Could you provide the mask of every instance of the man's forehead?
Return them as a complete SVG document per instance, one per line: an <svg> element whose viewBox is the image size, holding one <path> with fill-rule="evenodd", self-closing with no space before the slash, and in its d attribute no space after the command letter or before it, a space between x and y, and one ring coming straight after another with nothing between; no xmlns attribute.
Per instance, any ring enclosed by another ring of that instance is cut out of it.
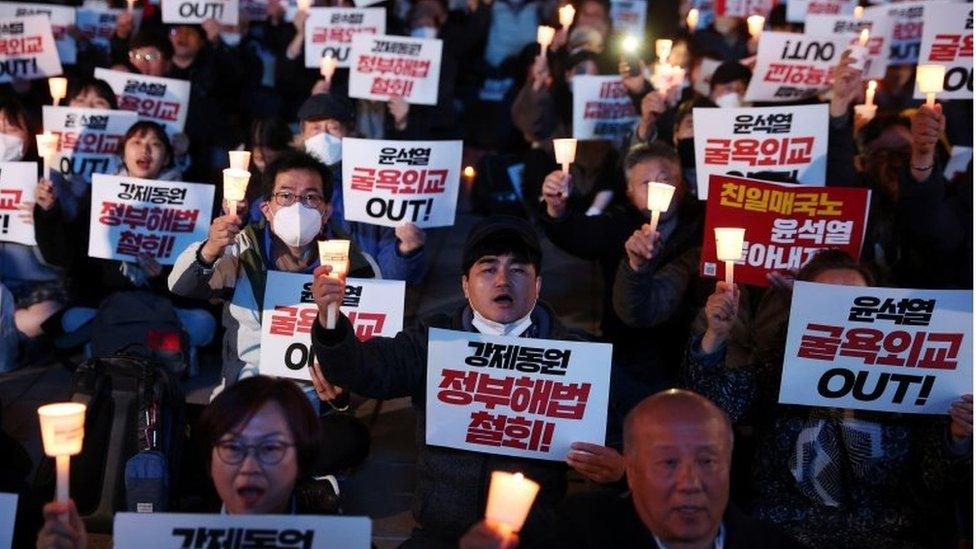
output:
<svg viewBox="0 0 976 549"><path fill-rule="evenodd" d="M318 173L307 169L291 169L278 173L275 179L275 189L287 188L292 189L315 189L321 191L323 188L323 183Z"/></svg>
<svg viewBox="0 0 976 549"><path fill-rule="evenodd" d="M505 253L501 254L487 254L480 257L475 263L506 263L504 262L520 264L529 264L529 261L521 260L515 257L515 255L511 253Z"/></svg>

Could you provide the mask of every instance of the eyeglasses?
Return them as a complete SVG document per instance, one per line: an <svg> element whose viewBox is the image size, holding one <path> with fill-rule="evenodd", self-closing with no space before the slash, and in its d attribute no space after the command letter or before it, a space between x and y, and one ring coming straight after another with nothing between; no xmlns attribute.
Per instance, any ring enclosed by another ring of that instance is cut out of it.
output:
<svg viewBox="0 0 976 549"><path fill-rule="evenodd" d="M129 56L130 60L134 62L138 61L151 62L162 58L163 57L161 53L147 53L141 54L134 51L130 51Z"/></svg>
<svg viewBox="0 0 976 549"><path fill-rule="evenodd" d="M289 191L280 191L273 194L276 203L280 206L285 207L290 206L294 203L296 199L300 201L303 206L313 209L317 209L325 203L323 195L311 193L301 196Z"/></svg>
<svg viewBox="0 0 976 549"><path fill-rule="evenodd" d="M263 465L269 466L276 465L282 461L289 448L296 445L278 441L270 441L255 445L248 445L235 441L226 441L216 443L217 454L221 461L229 465L239 465L253 452L257 460Z"/></svg>

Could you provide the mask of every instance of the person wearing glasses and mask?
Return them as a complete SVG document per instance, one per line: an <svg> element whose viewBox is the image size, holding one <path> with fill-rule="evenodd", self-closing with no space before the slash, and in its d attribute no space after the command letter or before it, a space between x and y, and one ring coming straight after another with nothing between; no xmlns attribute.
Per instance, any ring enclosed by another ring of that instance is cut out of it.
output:
<svg viewBox="0 0 976 549"><path fill-rule="evenodd" d="M319 509L307 509L296 487L316 472L321 439L319 421L301 391L288 381L259 376L244 381L225 391L204 410L197 424L200 453L221 503L220 512L228 514L290 514L319 513ZM87 544L87 532L73 502L64 503L55 501L44 506L45 523L38 535L36 546L40 549L55 548L84 548Z"/></svg>

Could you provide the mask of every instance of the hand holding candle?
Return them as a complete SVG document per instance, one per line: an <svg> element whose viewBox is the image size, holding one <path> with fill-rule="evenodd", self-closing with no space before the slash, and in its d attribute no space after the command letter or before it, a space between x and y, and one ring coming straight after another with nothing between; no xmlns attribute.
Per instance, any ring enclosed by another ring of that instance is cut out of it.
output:
<svg viewBox="0 0 976 549"><path fill-rule="evenodd" d="M553 27L545 26L539 26L537 32L537 41L540 46L540 55L545 56L546 52L551 44L555 35L555 30Z"/></svg>
<svg viewBox="0 0 976 549"><path fill-rule="evenodd" d="M485 519L490 521L512 532L518 532L522 527L540 487L538 483L526 478L520 473L511 473L499 471L492 471L491 480L486 508Z"/></svg>
<svg viewBox="0 0 976 549"><path fill-rule="evenodd" d="M751 37L755 39L759 36L763 29L765 24L765 18L760 15L752 15L747 18L747 24L749 33Z"/></svg>
<svg viewBox="0 0 976 549"><path fill-rule="evenodd" d="M867 83L867 87L864 104L854 106L855 116L859 118L865 123L869 121L875 117L877 109L877 105L874 104L874 98L878 84L876 80L872 80Z"/></svg>
<svg viewBox="0 0 976 549"><path fill-rule="evenodd" d="M43 132L45 133L36 136L36 142L39 156L43 159L43 173L42 177L49 180L51 176L51 166L57 151L58 141L59 137L48 131Z"/></svg>
<svg viewBox="0 0 976 549"><path fill-rule="evenodd" d="M571 163L575 161L577 143L577 139L565 138L563 139L554 139L553 144L556 161L561 167L562 171L568 175ZM568 197L570 193L568 186L564 192L564 196Z"/></svg>
<svg viewBox="0 0 976 549"><path fill-rule="evenodd" d="M54 106L59 105L60 101L66 97L67 91L67 78L61 77L53 77L48 79L50 91Z"/></svg>
<svg viewBox="0 0 976 549"><path fill-rule="evenodd" d="M327 240L318 242L321 266L328 265L332 268L329 277L335 279L342 279L347 275L349 266L349 254L350 240ZM339 305L336 303L330 305L327 311L326 329L335 329L337 321Z"/></svg>
<svg viewBox="0 0 976 549"><path fill-rule="evenodd" d="M928 64L919 64L916 69L916 82L919 89L922 93L926 94L926 106L931 109L934 108L936 94L943 91L943 85L946 70L944 65Z"/></svg>
<svg viewBox="0 0 976 549"><path fill-rule="evenodd" d="M38 413L43 445L45 454L56 459L57 482L56 487L56 501L67 502L69 497L70 456L80 453L83 443L86 406L79 403L66 402L45 405L38 408Z"/></svg>
<svg viewBox="0 0 976 549"><path fill-rule="evenodd" d="M325 80L330 84L338 64L338 60L330 54L329 54L322 57L320 61L320 73Z"/></svg>
<svg viewBox="0 0 976 549"><path fill-rule="evenodd" d="M715 228L716 254L718 261L725 261L725 282L730 285L733 284L733 273L734 263L742 258L745 228Z"/></svg>
<svg viewBox="0 0 976 549"><path fill-rule="evenodd" d="M652 181L648 183L647 192L647 208L651 213L651 221L650 226L652 234L656 232L659 220L661 214L669 209L675 191L675 187L669 184Z"/></svg>
<svg viewBox="0 0 976 549"><path fill-rule="evenodd" d="M247 170L234 168L223 169L223 186L224 198L227 202L229 215L237 216L237 204L245 199L247 185L251 174Z"/></svg>
<svg viewBox="0 0 976 549"><path fill-rule="evenodd" d="M575 8L571 4L567 4L558 10L558 16L560 24L563 29L568 29L572 24L574 20L575 16Z"/></svg>

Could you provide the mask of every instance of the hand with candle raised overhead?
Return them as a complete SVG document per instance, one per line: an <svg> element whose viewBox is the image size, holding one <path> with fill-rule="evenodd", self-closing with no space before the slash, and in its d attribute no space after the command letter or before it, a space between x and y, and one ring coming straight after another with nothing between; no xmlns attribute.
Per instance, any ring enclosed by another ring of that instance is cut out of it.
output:
<svg viewBox="0 0 976 549"><path fill-rule="evenodd" d="M537 92L544 88L549 88L552 84L552 78L550 74L548 63L545 54L536 57L531 68L530 75L530 79L532 83L532 89Z"/></svg>
<svg viewBox="0 0 976 549"><path fill-rule="evenodd" d="M459 549L513 549L517 547L519 543L519 539L517 534L511 532L506 528L485 519L475 524L463 535L459 541Z"/></svg>
<svg viewBox="0 0 976 549"><path fill-rule="evenodd" d="M85 526L78 513L73 499L66 502L54 501L47 504L43 507L44 524L38 535L36 545L37 549L85 549L87 545L87 532ZM67 517L66 522L63 517Z"/></svg>
<svg viewBox="0 0 976 549"><path fill-rule="evenodd" d="M715 352L724 342L729 335L738 313L739 294L740 290L736 284L730 285L723 281L717 281L715 292L708 298L705 307L705 313L707 324L707 328L701 343L702 350L708 354Z"/></svg>
<svg viewBox="0 0 976 549"><path fill-rule="evenodd" d="M625 471L624 459L620 453L613 448L584 442L573 442L566 461L572 468L585 477L595 482L605 484L616 482L623 478Z"/></svg>
<svg viewBox="0 0 976 549"><path fill-rule="evenodd" d="M203 260L211 264L224 255L225 248L234 243L237 235L240 231L239 220L238 216L224 215L213 220L210 229L207 241L203 245L200 250L200 255Z"/></svg>
<svg viewBox="0 0 976 549"><path fill-rule="evenodd" d="M550 173L545 179L542 186L542 196L546 203L547 213L551 218L557 219L562 217L565 213L568 199L565 195L565 191L571 182L571 175L560 170L557 170Z"/></svg>
<svg viewBox="0 0 976 549"><path fill-rule="evenodd" d="M830 117L841 117L846 115L852 103L860 98L863 93L862 76L862 71L851 67L853 60L846 50L838 64L834 69L834 79L831 89L832 93L829 108Z"/></svg>
<svg viewBox="0 0 976 549"><path fill-rule="evenodd" d="M652 234L650 224L644 224L641 228L635 231L628 239L625 243L625 250L630 268L637 273L643 270L653 257L655 251L660 238L660 233L656 231Z"/></svg>
<svg viewBox="0 0 976 549"><path fill-rule="evenodd" d="M912 176L918 181L923 181L929 177L934 167L936 146L945 129L945 118L942 113L942 104L936 104L933 110L923 104L916 111L911 118L912 147L910 164Z"/></svg>
<svg viewBox="0 0 976 549"><path fill-rule="evenodd" d="M630 65L626 60L621 60L618 67L621 78L622 84L629 94L637 96L643 93L647 90L647 81L644 76L644 71L646 66L643 60L638 60L640 69L637 75L630 74Z"/></svg>
<svg viewBox="0 0 976 549"><path fill-rule="evenodd" d="M966 394L951 404L949 414L951 418L950 431L954 441L961 442L967 439L972 439L973 435L973 394Z"/></svg>
<svg viewBox="0 0 976 549"><path fill-rule="evenodd" d="M340 306L345 293L345 275L335 278L329 276L332 270L331 265L322 265L314 270L313 275L312 295L318 308L319 313L318 316L320 325L324 328L327 326L328 310L331 305Z"/></svg>

